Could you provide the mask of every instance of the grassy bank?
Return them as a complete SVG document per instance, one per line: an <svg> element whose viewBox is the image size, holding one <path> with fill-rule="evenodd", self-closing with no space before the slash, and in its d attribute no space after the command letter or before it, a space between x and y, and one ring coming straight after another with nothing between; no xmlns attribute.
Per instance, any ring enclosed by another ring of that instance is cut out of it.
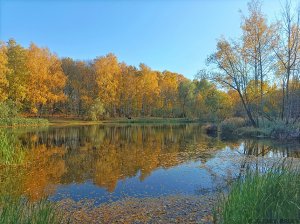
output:
<svg viewBox="0 0 300 224"><path fill-rule="evenodd" d="M270 138L284 140L289 140L300 139L300 123L288 124L282 121L276 121L272 122L268 121L261 121L259 127L254 127L250 125L245 119L237 117L233 117L225 120L220 124L220 128L222 137L226 138L247 137L266 138Z"/></svg>
<svg viewBox="0 0 300 224"><path fill-rule="evenodd" d="M39 118L27 118L19 117L16 117L12 118L0 118L0 127L8 127L25 126L45 126L49 124L49 122L47 119Z"/></svg>
<svg viewBox="0 0 300 224"><path fill-rule="evenodd" d="M53 224L60 223L60 218L57 212L54 204L46 200L45 199L37 202L31 202L24 198L16 198L9 196L0 196L0 223L10 223L27 224L31 223L38 224Z"/></svg>
<svg viewBox="0 0 300 224"><path fill-rule="evenodd" d="M88 125L92 125L101 124L104 122L100 121L88 121L76 119L56 119L58 118L52 119L50 117L49 121L49 125L56 126L71 126Z"/></svg>
<svg viewBox="0 0 300 224"><path fill-rule="evenodd" d="M107 124L170 124L191 123L198 122L198 120L185 118L169 118L149 117L136 117L131 119L125 118L110 118L105 120L97 121L89 121L77 119L68 119L60 118L62 119L56 118L49 118L49 121L50 125L57 126L69 126L86 125Z"/></svg>
<svg viewBox="0 0 300 224"><path fill-rule="evenodd" d="M253 172L249 172L242 178L233 183L229 191L228 195L223 197L219 206L216 210L217 214L218 223L230 224L235 223L282 223L281 220L288 220L284 223L300 223L300 174L299 169L284 168L280 168L273 168L263 173Z"/></svg>
<svg viewBox="0 0 300 224"><path fill-rule="evenodd" d="M191 123L196 122L198 121L194 119L184 118L168 118L150 117L138 117L129 119L125 118L118 118L106 120L103 121L103 123L142 123L140 124L147 123L161 123L165 124L172 123Z"/></svg>

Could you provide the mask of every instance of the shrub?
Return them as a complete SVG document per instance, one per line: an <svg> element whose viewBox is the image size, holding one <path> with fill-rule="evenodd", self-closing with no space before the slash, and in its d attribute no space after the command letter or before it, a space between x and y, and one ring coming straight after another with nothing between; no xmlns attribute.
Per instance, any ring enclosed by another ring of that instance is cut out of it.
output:
<svg viewBox="0 0 300 224"><path fill-rule="evenodd" d="M225 120L221 123L221 129L222 135L229 135L234 133L237 129L242 127L246 125L245 119L238 117L232 117L234 118L229 118Z"/></svg>
<svg viewBox="0 0 300 224"><path fill-rule="evenodd" d="M287 124L283 121L279 120L271 122L264 122L262 126L260 127L260 131L264 133L265 135L266 136L278 139L293 139L300 138L300 128L299 124Z"/></svg>
<svg viewBox="0 0 300 224"><path fill-rule="evenodd" d="M283 139L288 139L299 138L300 136L300 131L298 126L293 124L288 124L288 125L283 122L278 122L276 123L275 123L271 126L268 128L270 132L270 136L274 138Z"/></svg>
<svg viewBox="0 0 300 224"><path fill-rule="evenodd" d="M88 118L93 121L97 121L104 117L106 111L103 104L100 100L101 99L96 99L94 103L91 107L89 113Z"/></svg>
<svg viewBox="0 0 300 224"><path fill-rule="evenodd" d="M0 118L12 118L17 117L18 113L18 111L17 107L14 102L13 102L9 100L5 102L1 102L0 105Z"/></svg>
<svg viewBox="0 0 300 224"><path fill-rule="evenodd" d="M207 124L203 126L204 131L205 129L206 134L210 134L211 136L211 134L216 135L218 131L218 126L214 124Z"/></svg>

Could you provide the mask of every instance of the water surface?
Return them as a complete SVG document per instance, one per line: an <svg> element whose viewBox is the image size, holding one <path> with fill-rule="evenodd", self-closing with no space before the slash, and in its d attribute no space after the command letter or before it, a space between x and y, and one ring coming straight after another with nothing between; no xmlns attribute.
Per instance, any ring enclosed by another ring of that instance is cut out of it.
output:
<svg viewBox="0 0 300 224"><path fill-rule="evenodd" d="M75 200L93 199L98 203L117 200L127 197L153 197L177 194L186 194L190 195L203 194L216 191L225 184L225 180L236 177L246 165L234 160L226 160L226 158L247 158L248 154L262 157L300 157L300 148L298 144L282 144L266 140L248 140L222 141L220 137L209 136L204 133L200 125L194 124L162 125L152 125L97 125L66 127L53 127L38 129L6 129L5 131L14 136L15 141L26 149L25 166L8 166L0 168L0 193L5 194L24 195L35 201L44 197L49 197L53 200L58 200L66 198L71 198Z"/></svg>

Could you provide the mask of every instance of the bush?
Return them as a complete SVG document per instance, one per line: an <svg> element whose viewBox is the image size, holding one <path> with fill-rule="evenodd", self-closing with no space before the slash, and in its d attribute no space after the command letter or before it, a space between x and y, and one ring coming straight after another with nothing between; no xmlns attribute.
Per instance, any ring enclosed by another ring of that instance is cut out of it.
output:
<svg viewBox="0 0 300 224"><path fill-rule="evenodd" d="M283 122L276 122L278 123L274 123L273 126L271 126L268 128L270 133L270 136L274 138L281 139L289 139L300 138L300 130L298 126L293 124L288 124L288 125Z"/></svg>
<svg viewBox="0 0 300 224"><path fill-rule="evenodd" d="M18 111L17 107L14 102L13 102L9 100L5 102L1 102L0 105L0 118L12 118L17 117L18 113Z"/></svg>
<svg viewBox="0 0 300 224"><path fill-rule="evenodd" d="M104 117L106 111L103 104L100 100L101 99L96 99L94 103L91 107L88 115L88 118L93 121L97 121Z"/></svg>
<svg viewBox="0 0 300 224"><path fill-rule="evenodd" d="M223 197L219 206L216 210L216 217L220 218L219 223L266 223L269 219L273 223L279 223L280 220L290 220L290 223L297 223L291 220L299 221L300 189L300 176L299 169L281 168L272 168L263 173L253 172L255 171L249 172L243 177L238 180L231 187L228 195Z"/></svg>
<svg viewBox="0 0 300 224"><path fill-rule="evenodd" d="M238 117L232 117L234 118L229 118L225 120L221 123L221 129L222 135L229 135L234 133L237 129L242 127L246 125L246 123L245 119Z"/></svg>
<svg viewBox="0 0 300 224"><path fill-rule="evenodd" d="M217 134L218 130L218 126L214 124L207 124L203 126L204 131L205 129L206 134L215 135Z"/></svg>
<svg viewBox="0 0 300 224"><path fill-rule="evenodd" d="M283 121L279 120L271 122L270 121L264 122L262 126L259 129L259 131L263 133L266 136L278 139L295 139L300 138L300 128L299 124L287 124Z"/></svg>
<svg viewBox="0 0 300 224"><path fill-rule="evenodd" d="M49 123L47 119L27 118L25 118L18 116L18 112L17 105L12 101L8 100L4 102L1 102L0 105L0 126L25 126L44 125L48 125Z"/></svg>

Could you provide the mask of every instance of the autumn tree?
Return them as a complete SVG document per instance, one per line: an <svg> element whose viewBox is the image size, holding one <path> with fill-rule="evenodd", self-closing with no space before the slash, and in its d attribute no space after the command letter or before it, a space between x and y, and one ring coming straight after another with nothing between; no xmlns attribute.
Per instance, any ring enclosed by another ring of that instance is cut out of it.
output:
<svg viewBox="0 0 300 224"><path fill-rule="evenodd" d="M225 92L217 89L216 85L215 85L204 78L201 78L199 81L196 77L193 81L195 86L194 95L194 100L192 105L189 105L188 109L190 110L190 114L193 114L193 117L196 117L204 121L215 121L213 122L221 121L228 117L232 116L232 104L229 95Z"/></svg>
<svg viewBox="0 0 300 224"><path fill-rule="evenodd" d="M43 115L53 114L58 112L62 115L79 117L83 119L97 120L115 116L131 118L133 116L189 117L207 119L218 119L227 113L222 110L226 97L224 92L216 90L213 84L206 83L213 88L206 88L202 81L186 79L183 75L169 71L162 72L153 70L145 64L140 64L138 68L120 63L115 55L109 54L91 61L76 61L70 58L60 59L46 48L41 48L32 43L27 49L18 44L12 39L6 44L0 46L0 102L4 100L5 108L15 108L17 104L22 113L28 113ZM211 116L203 117L204 112Z"/></svg>
<svg viewBox="0 0 300 224"><path fill-rule="evenodd" d="M120 97L120 113L125 116L129 118L134 115L137 115L138 111L137 112L138 101L137 103L139 85L138 87L138 79L137 75L138 71L134 66L129 66L124 63L120 63L121 73L121 80L120 85L119 87L121 92Z"/></svg>
<svg viewBox="0 0 300 224"><path fill-rule="evenodd" d="M96 75L92 67L89 63L81 61L75 61L70 58L62 58L62 67L63 71L67 78L66 84L64 88L64 92L67 97L67 101L64 104L67 113L79 116L87 116L88 112L95 102L98 95L98 87L96 81Z"/></svg>
<svg viewBox="0 0 300 224"><path fill-rule="evenodd" d="M248 96L247 87L253 77L250 71L248 60L248 56L243 46L235 42L231 43L224 39L220 39L217 45L217 52L208 58L209 63L217 66L217 70L211 73L212 79L224 86L235 90L238 94L248 117L252 125L256 128L257 124L254 118L253 113L253 108L251 107L251 103Z"/></svg>
<svg viewBox="0 0 300 224"><path fill-rule="evenodd" d="M157 72L153 71L147 66L144 64L140 64L140 68L138 78L139 87L138 92L138 102L139 100L138 106L140 107L142 116L143 115L151 115L152 109L156 107L158 102L158 99L160 92L158 81L159 80Z"/></svg>
<svg viewBox="0 0 300 224"><path fill-rule="evenodd" d="M160 76L159 82L160 94L161 106L163 114L168 114L172 116L174 116L174 109L177 107L178 103L178 87L179 83L178 79L179 75L168 71L164 71Z"/></svg>
<svg viewBox="0 0 300 224"><path fill-rule="evenodd" d="M178 95L180 107L181 113L180 117L187 117L188 113L188 109L189 105L191 105L194 99L194 97L195 83L191 82L191 81L186 79L186 80L180 82L178 88Z"/></svg>
<svg viewBox="0 0 300 224"><path fill-rule="evenodd" d="M277 68L277 73L281 80L282 90L282 100L281 115L281 119L286 121L286 123L289 123L292 113L293 103L294 103L290 96L292 91L295 86L291 86L291 81L298 79L300 60L300 32L299 27L300 17L299 10L293 13L291 2L287 0L285 6L282 12L282 16L279 22L278 37L278 44L274 46L274 50L276 54L278 61Z"/></svg>
<svg viewBox="0 0 300 224"><path fill-rule="evenodd" d="M121 70L116 56L110 53L103 57L99 57L94 60L94 67L96 74L96 82L98 86L99 92L99 97L101 101L104 105L106 109L110 112L111 116L115 116L117 112L117 108L119 107L120 103L120 90L119 86L121 77Z"/></svg>
<svg viewBox="0 0 300 224"><path fill-rule="evenodd" d="M28 57L26 61L26 66L28 69L29 73L28 77L26 81L27 85L27 89L26 100L28 103L32 112L36 113L41 110L43 106L47 104L50 106L57 102L64 100L65 98L63 91L64 85L65 87L66 78L62 70L60 60L46 48L39 48L35 45L31 44L28 50Z"/></svg>
<svg viewBox="0 0 300 224"><path fill-rule="evenodd" d="M208 62L211 64L216 65L216 69L212 74L212 78L219 83L228 88L237 91L243 106L250 121L255 128L259 125L259 121L258 117L263 115L263 97L266 93L264 86L273 68L275 63L272 56L273 52L273 48L276 43L276 38L274 38L274 26L268 26L265 16L261 13L261 6L259 1L253 0L248 5L249 17L243 17L243 19L241 27L243 32L242 38L234 41L228 41L224 38L220 39L217 44L217 52L208 58Z"/></svg>
<svg viewBox="0 0 300 224"><path fill-rule="evenodd" d="M255 110L255 114L257 125L258 123L258 116L262 115L261 113L263 109L263 97L266 92L264 86L270 76L274 70L275 61L271 59L274 58L273 48L276 43L277 39L275 33L276 25L268 25L266 17L263 14L261 10L261 2L258 0L252 0L248 5L249 16L243 16L242 21L242 26L241 26L243 33L242 37L243 39L243 47L248 57L249 63L251 65L250 69L253 74L253 79L254 81L252 86L254 91L251 93L254 94L255 101L252 101L252 104Z"/></svg>
<svg viewBox="0 0 300 224"><path fill-rule="evenodd" d="M7 66L9 70L8 74L7 75L7 79L9 83L8 94L8 98L10 99L18 105L20 108L23 104L24 99L26 98L26 94L28 93L27 84L29 76L29 71L27 67L26 63L28 59L28 54L27 50L20 45L16 43L16 41L12 39L10 39L7 44L7 54L8 62Z"/></svg>
<svg viewBox="0 0 300 224"><path fill-rule="evenodd" d="M0 43L0 102L1 102L5 101L8 97L8 93L9 83L7 79L7 77L9 70L7 66L8 64L7 49L4 43Z"/></svg>

